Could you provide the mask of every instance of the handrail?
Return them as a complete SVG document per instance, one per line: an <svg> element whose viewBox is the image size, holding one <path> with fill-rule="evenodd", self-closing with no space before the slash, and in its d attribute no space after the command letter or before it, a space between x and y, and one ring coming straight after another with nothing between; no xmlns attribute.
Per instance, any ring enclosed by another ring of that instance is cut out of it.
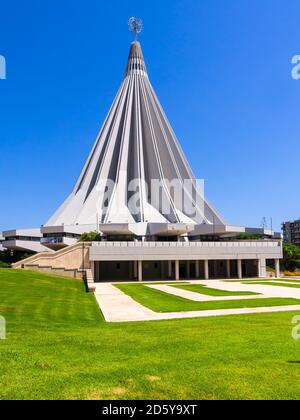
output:
<svg viewBox="0 0 300 420"><path fill-rule="evenodd" d="M19 266L19 265L28 264L32 262L36 262L41 259L44 258L51 260L55 259L74 250L74 249L81 248L83 243L81 242L76 243L76 244L66 247L54 252L43 252L36 254L33 255L23 260L21 260L13 264L12 263L12 267ZM92 244L90 243L84 243L89 246Z"/></svg>
<svg viewBox="0 0 300 420"><path fill-rule="evenodd" d="M169 247L173 248L175 247L180 248L191 247L189 248L200 247L202 248L207 247L217 247L221 248L228 247L270 247L268 246L277 247L281 247L282 242L279 240L268 240L266 241L239 241L217 242L92 242L92 247L94 246L102 248L120 248L124 247L135 248L149 248L153 247L158 248Z"/></svg>

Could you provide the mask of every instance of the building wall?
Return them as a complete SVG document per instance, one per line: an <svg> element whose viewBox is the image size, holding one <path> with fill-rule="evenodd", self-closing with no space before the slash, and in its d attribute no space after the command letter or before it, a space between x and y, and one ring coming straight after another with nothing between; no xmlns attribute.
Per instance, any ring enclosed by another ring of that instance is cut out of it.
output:
<svg viewBox="0 0 300 420"><path fill-rule="evenodd" d="M286 242L291 243L300 247L300 219L299 219L292 222L286 222L282 225L284 240Z"/></svg>
<svg viewBox="0 0 300 420"><path fill-rule="evenodd" d="M96 262L94 266L94 278L95 282L108 281L133 281L133 275L131 267L132 262L126 261L120 262Z"/></svg>
<svg viewBox="0 0 300 420"><path fill-rule="evenodd" d="M75 277L81 270L90 270L93 265L96 281L132 281L138 278L137 261L143 262L143 280L149 281L154 280L176 279L175 262L179 262L180 279L196 279L196 261L199 262L199 278L205 279L204 261L209 261L209 278L228 278L228 261L230 261L230 277L234 278L238 276L237 261L242 260L243 277L261 276L266 277L266 259L280 259L282 255L281 241L257 241L255 242L201 243L165 243L155 242L143 243L125 242L113 243L106 242L97 244L77 244L56 252L40 253L13 265L14 268L23 268L51 272L69 270L71 276L73 269ZM169 273L169 265L171 261L171 273Z"/></svg>
<svg viewBox="0 0 300 420"><path fill-rule="evenodd" d="M90 250L90 257L91 261L132 261L136 260L145 261L159 261L178 260L182 261L211 260L246 260L282 258L282 245L281 241L268 240L270 241L204 242L105 242L93 243Z"/></svg>

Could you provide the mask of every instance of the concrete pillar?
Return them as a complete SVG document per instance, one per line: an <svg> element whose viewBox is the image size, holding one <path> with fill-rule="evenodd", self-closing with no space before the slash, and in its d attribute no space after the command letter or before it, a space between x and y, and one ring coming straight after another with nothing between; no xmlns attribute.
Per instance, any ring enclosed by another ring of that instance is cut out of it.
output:
<svg viewBox="0 0 300 420"><path fill-rule="evenodd" d="M205 280L209 280L209 262L210 261L206 260L205 259L204 264Z"/></svg>
<svg viewBox="0 0 300 420"><path fill-rule="evenodd" d="M242 279L243 278L242 271L242 260L238 259L240 260L237 260L237 265L238 279Z"/></svg>
<svg viewBox="0 0 300 420"><path fill-rule="evenodd" d="M100 262L96 261L98 262L94 262L94 281L96 282L100 282L101 280L101 262L99 261Z"/></svg>
<svg viewBox="0 0 300 420"><path fill-rule="evenodd" d="M190 280L190 261L186 261L186 279L189 280Z"/></svg>
<svg viewBox="0 0 300 420"><path fill-rule="evenodd" d="M259 259L258 262L258 277L261 278L266 278L267 274L266 267L266 259Z"/></svg>
<svg viewBox="0 0 300 420"><path fill-rule="evenodd" d="M200 278L200 261L196 260L198 261L195 261L195 275L197 279Z"/></svg>
<svg viewBox="0 0 300 420"><path fill-rule="evenodd" d="M94 281L95 282L96 282L95 273L95 263L94 260L91 264L91 268L92 274Z"/></svg>
<svg viewBox="0 0 300 420"><path fill-rule="evenodd" d="M226 260L226 268L227 278L231 278L231 262L230 260Z"/></svg>
<svg viewBox="0 0 300 420"><path fill-rule="evenodd" d="M275 259L275 274L276 278L280 278L281 275L280 270L280 261L279 259Z"/></svg>
<svg viewBox="0 0 300 420"><path fill-rule="evenodd" d="M172 277L172 261L168 261L168 278L171 279Z"/></svg>
<svg viewBox="0 0 300 420"><path fill-rule="evenodd" d="M138 281L141 282L143 281L143 263L142 261L138 261Z"/></svg>
<svg viewBox="0 0 300 420"><path fill-rule="evenodd" d="M175 277L176 281L179 281L180 279L180 267L179 260L176 260L175 263Z"/></svg>

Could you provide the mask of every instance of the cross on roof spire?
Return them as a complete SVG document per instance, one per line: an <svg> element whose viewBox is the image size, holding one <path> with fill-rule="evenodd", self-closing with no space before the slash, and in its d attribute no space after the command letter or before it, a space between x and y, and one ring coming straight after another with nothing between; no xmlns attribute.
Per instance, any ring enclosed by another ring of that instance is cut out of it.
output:
<svg viewBox="0 0 300 420"><path fill-rule="evenodd" d="M131 17L128 23L130 32L132 32L134 33L134 37L135 43L137 40L137 35L141 33L143 29L143 24L142 20L136 17Z"/></svg>

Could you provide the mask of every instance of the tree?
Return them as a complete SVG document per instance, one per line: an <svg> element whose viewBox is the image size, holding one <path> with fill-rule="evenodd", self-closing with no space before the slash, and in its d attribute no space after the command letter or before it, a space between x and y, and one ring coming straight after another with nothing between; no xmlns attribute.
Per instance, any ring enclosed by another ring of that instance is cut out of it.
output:
<svg viewBox="0 0 300 420"><path fill-rule="evenodd" d="M259 240L260 238L259 236L254 234L243 233L236 236L238 237L235 237L239 240Z"/></svg>
<svg viewBox="0 0 300 420"><path fill-rule="evenodd" d="M295 269L300 267L300 248L290 243L284 243L283 246L283 265L285 269L289 270L294 271Z"/></svg>
<svg viewBox="0 0 300 420"><path fill-rule="evenodd" d="M95 231L91 231L93 232L87 232L82 234L80 238L80 242L97 242L101 240L101 235L97 232Z"/></svg>

